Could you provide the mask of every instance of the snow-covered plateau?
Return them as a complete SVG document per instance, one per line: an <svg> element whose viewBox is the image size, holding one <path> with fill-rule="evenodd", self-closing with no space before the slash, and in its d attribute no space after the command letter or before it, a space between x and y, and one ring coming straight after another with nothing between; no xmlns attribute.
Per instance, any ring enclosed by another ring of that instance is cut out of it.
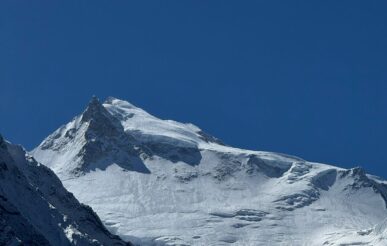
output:
<svg viewBox="0 0 387 246"><path fill-rule="evenodd" d="M387 182L377 177L366 174L362 168L345 169L318 163L309 162L297 157L276 153L246 150L230 147L191 124L185 124L169 120L160 120L128 102L109 97L103 104L94 96L85 111L47 137L41 144L30 153L34 158L54 171L66 187L79 201L90 206L96 212L110 232L139 245L387 245Z"/></svg>

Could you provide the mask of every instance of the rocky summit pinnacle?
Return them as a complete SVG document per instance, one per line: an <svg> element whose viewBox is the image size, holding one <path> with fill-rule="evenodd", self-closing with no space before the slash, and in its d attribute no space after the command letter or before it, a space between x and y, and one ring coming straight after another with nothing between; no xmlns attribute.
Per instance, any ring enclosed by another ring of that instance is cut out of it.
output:
<svg viewBox="0 0 387 246"><path fill-rule="evenodd" d="M60 172L65 174L79 176L96 169L106 169L113 163L120 166L123 169L147 173L149 172L142 163L139 157L144 151L137 145L137 141L130 135L126 134L123 126L119 119L111 114L101 103L97 97L93 96L84 112L75 118L74 121L63 126L54 133L48 141L42 144L42 149L50 149L56 152L52 157L56 159L51 162L60 168ZM54 157L57 154L62 154L66 156L66 164L58 158ZM35 153L37 157L40 154Z"/></svg>
<svg viewBox="0 0 387 246"><path fill-rule="evenodd" d="M122 124L107 111L96 96L93 96L88 105L86 109L83 113L81 119L82 122L89 122L88 131L93 131L98 134L107 134L110 136L116 136L124 131Z"/></svg>
<svg viewBox="0 0 387 246"><path fill-rule="evenodd" d="M99 100L96 96L93 96L88 105L86 109L83 114L82 120L85 121L89 121L93 116L97 116L101 114L105 114L106 110L102 105Z"/></svg>

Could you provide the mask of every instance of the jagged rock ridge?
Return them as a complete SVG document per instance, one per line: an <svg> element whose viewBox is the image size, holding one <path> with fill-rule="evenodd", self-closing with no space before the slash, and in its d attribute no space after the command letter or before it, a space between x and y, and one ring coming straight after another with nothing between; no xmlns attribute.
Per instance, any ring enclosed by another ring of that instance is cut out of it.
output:
<svg viewBox="0 0 387 246"><path fill-rule="evenodd" d="M130 245L108 231L94 212L90 207L80 204L71 193L65 190L60 181L53 172L46 167L36 162L31 156L27 155L23 148L19 146L13 145L7 142L0 136L0 245L64 245Z"/></svg>

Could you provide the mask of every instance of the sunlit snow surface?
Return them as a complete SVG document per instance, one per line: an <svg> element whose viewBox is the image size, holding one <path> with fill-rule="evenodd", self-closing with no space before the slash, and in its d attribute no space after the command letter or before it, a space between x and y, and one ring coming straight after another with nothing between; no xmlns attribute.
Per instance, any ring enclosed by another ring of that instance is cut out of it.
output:
<svg viewBox="0 0 387 246"><path fill-rule="evenodd" d="M89 205L94 209L111 232L141 245L342 245L387 245L386 219L387 215L386 207L387 187L384 181L367 175L359 168L347 170L327 165L307 162L299 158L275 153L242 150L223 145L219 140L206 134L194 125L159 119L128 103L114 98L108 98L102 106L95 97L84 113L52 134L32 152L35 158L54 170L68 189L82 202Z"/></svg>

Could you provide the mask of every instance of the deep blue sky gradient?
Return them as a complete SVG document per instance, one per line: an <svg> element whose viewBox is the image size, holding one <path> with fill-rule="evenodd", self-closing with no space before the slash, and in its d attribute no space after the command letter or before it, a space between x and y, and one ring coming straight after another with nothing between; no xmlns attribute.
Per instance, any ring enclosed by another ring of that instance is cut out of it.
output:
<svg viewBox="0 0 387 246"><path fill-rule="evenodd" d="M288 153L310 160L348 167L360 165L371 173L387 177L387 1L161 1L37 1L5 0L0 2L0 131L5 137L30 149L37 145L44 137L82 111L93 94L103 98L110 95L127 100L157 116L195 124L231 145L244 148Z"/></svg>

